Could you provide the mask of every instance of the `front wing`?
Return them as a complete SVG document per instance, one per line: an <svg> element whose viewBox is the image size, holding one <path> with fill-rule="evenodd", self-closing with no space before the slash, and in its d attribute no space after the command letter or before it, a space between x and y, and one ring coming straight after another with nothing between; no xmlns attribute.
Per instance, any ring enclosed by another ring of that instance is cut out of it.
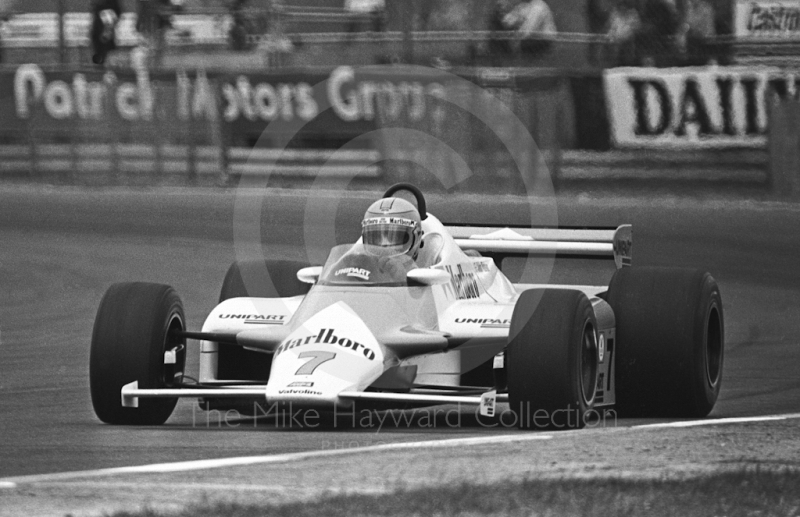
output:
<svg viewBox="0 0 800 517"><path fill-rule="evenodd" d="M501 402L508 402L508 395L491 390L478 395L461 395L450 393L400 393L344 391L337 395L345 403L360 401L385 404L441 405L446 404L457 404L478 405L482 416L493 417L496 403ZM122 386L121 395L121 403L123 407L138 407L140 398L191 398L238 399L247 398L260 399L266 397L266 385L250 386L224 386L209 388L168 388L148 389L138 388L138 380Z"/></svg>

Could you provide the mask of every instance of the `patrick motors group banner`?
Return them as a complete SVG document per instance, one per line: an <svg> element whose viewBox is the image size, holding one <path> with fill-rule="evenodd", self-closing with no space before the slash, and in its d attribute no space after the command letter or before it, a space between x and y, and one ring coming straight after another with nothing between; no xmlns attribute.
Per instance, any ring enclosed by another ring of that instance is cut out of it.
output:
<svg viewBox="0 0 800 517"><path fill-rule="evenodd" d="M0 72L0 130L18 130L34 123L51 131L73 134L85 127L108 121L114 127L143 127L151 124L158 133L172 126L179 132L187 124L198 122L219 122L236 134L257 136L263 132L286 132L308 124L311 131L327 135L357 135L373 129L379 124L395 123L426 124L442 116L445 75L436 73L396 74L376 72L361 73L349 67L338 67L329 72L303 73L207 74L202 71L168 73L77 71L73 72L46 70L35 64L19 65L13 72Z"/></svg>
<svg viewBox="0 0 800 517"><path fill-rule="evenodd" d="M761 147L765 145L768 126L768 103L771 96L800 98L800 74L771 68L709 67L705 68L622 68L606 70L604 77L604 86L613 142L618 147L699 149L729 147Z"/></svg>
<svg viewBox="0 0 800 517"><path fill-rule="evenodd" d="M25 64L0 72L0 133L26 131L51 135L66 135L71 138L101 136L105 138L151 136L169 143L170 139L180 139L185 132L219 127L236 141L236 145L252 144L263 135L276 142L288 134L303 138L348 140L382 127L408 127L444 138L448 133L461 137L465 127L476 126L448 98L460 98L466 106L471 104L455 76L443 71L413 67L369 67L360 69L342 65L327 71L280 71L233 74L206 73L202 70L172 72L77 70L71 71L46 69L36 64ZM507 73L464 77L512 95L535 96L559 87L559 81L548 75L525 76ZM502 113L486 115L498 117L497 126L505 124Z"/></svg>

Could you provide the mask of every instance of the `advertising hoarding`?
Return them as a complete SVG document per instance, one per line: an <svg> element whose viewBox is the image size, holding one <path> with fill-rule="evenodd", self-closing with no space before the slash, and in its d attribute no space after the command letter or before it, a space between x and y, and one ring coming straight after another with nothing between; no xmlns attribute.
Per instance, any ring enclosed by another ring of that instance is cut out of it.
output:
<svg viewBox="0 0 800 517"><path fill-rule="evenodd" d="M748 37L786 39L800 39L800 0L736 0L735 7L735 21L734 34L738 37Z"/></svg>
<svg viewBox="0 0 800 517"><path fill-rule="evenodd" d="M765 147L768 128L768 107L771 96L797 98L800 94L800 74L775 68L715 67L699 68L621 68L605 70L604 87L613 143L618 148L667 148L690 149L737 147Z"/></svg>

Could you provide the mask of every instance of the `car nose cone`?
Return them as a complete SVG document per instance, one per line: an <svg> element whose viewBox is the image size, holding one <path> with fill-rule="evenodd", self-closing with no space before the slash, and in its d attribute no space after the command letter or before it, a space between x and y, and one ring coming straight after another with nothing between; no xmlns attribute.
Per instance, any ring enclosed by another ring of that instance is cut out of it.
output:
<svg viewBox="0 0 800 517"><path fill-rule="evenodd" d="M276 348L266 395L269 403L288 402L301 406L331 408L340 404L338 394L343 391L362 391L383 373L384 354L377 340L366 325L345 302L338 302L319 312L294 331Z"/></svg>

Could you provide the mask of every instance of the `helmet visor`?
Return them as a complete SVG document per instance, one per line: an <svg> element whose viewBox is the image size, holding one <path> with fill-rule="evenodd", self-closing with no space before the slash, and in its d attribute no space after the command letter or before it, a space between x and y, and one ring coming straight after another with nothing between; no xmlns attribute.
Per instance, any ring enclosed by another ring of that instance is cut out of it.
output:
<svg viewBox="0 0 800 517"><path fill-rule="evenodd" d="M407 253L411 248L413 244L414 234L414 229L413 225L393 223L365 223L362 229L362 236L363 242L372 253L383 255L397 255Z"/></svg>

